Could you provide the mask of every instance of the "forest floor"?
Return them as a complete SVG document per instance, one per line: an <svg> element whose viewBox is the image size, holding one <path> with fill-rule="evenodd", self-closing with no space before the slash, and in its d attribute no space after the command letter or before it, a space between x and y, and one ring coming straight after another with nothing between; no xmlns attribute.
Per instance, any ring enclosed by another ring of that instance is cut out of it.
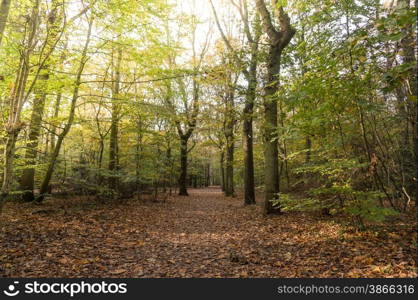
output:
<svg viewBox="0 0 418 300"><path fill-rule="evenodd" d="M0 276L7 277L323 277L416 277L416 219L411 215L372 230L358 231L343 224L334 218L305 213L287 213L262 218L260 205L245 207L240 198L225 198L217 187L204 189L191 189L189 197L172 197L164 203L143 202L132 200L121 203L104 203L79 199L50 199L41 205L15 203L9 202L4 208L0 233Z"/></svg>

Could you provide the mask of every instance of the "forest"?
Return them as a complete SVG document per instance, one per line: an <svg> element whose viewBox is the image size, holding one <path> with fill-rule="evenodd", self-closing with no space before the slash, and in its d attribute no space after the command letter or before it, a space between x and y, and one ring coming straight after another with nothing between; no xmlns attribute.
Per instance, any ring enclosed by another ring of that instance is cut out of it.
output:
<svg viewBox="0 0 418 300"><path fill-rule="evenodd" d="M417 276L417 229L416 200L418 193L417 14L415 1L397 0L0 0L0 277L119 277L123 278L256 277L373 277L410 278Z"/></svg>

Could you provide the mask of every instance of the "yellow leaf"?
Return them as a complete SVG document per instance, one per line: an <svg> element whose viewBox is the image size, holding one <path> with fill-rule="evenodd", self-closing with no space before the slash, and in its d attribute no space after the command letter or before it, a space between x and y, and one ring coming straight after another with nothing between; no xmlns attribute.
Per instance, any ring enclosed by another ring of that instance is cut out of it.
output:
<svg viewBox="0 0 418 300"><path fill-rule="evenodd" d="M62 264L67 264L71 261L67 258L65 257L58 260L58 262Z"/></svg>
<svg viewBox="0 0 418 300"><path fill-rule="evenodd" d="M243 271L239 274L240 276L241 277L248 277L248 272L247 271Z"/></svg>
<svg viewBox="0 0 418 300"><path fill-rule="evenodd" d="M289 252L287 252L284 256L285 259L289 261L290 260L292 259L292 254Z"/></svg>
<svg viewBox="0 0 418 300"><path fill-rule="evenodd" d="M122 269L118 269L113 271L110 273L116 275L124 273L128 270Z"/></svg>

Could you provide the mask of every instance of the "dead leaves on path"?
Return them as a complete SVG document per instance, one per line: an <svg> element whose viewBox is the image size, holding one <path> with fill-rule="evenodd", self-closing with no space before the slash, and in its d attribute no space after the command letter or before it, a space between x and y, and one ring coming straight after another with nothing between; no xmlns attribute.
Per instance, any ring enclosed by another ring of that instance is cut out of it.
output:
<svg viewBox="0 0 418 300"><path fill-rule="evenodd" d="M416 242L415 219L411 217L407 221L390 224L375 231L358 232L342 226L329 218L323 219L308 214L294 213L262 218L258 206L243 207L239 198L232 199L223 197L218 189L191 190L191 197L176 197L164 203L142 203L134 201L123 203L103 204L88 202L82 199L60 200L50 200L41 207L30 204L9 203L4 211L4 225L0 232L0 275L8 277L416 277ZM40 209L49 213L33 213Z"/></svg>

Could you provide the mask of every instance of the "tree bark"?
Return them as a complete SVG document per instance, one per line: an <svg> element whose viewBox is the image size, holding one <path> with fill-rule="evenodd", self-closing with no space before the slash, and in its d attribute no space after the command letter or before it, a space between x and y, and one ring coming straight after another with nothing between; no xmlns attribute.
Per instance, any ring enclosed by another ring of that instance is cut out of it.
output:
<svg viewBox="0 0 418 300"><path fill-rule="evenodd" d="M230 197L234 197L234 170L233 166L234 160L234 129L236 121L235 115L234 98L234 88L232 85L232 79L228 75L229 78L227 83L226 90L224 98L225 104L225 111L224 132L226 144L226 157L225 180L225 196Z"/></svg>
<svg viewBox="0 0 418 300"><path fill-rule="evenodd" d="M180 164L179 189L179 195L184 196L188 196L187 187L187 178L188 158L188 154L193 147L190 149L188 149L188 142L193 132L196 127L197 118L199 111L199 85L196 80L196 78L193 78L193 88L192 92L193 96L191 113L187 118L186 123L186 128L188 129L183 130L180 121L176 121L177 132L180 139ZM168 98L166 100L171 106L173 105ZM175 110L172 108L174 113Z"/></svg>
<svg viewBox="0 0 418 300"><path fill-rule="evenodd" d="M11 184L12 186L13 172L13 160L15 153L15 146L17 138L21 129L20 127L10 128L7 132L8 134L4 152L4 157L5 161L3 171L3 180L2 187L0 193L0 214L1 214L4 203L7 197L10 192Z"/></svg>
<svg viewBox="0 0 418 300"><path fill-rule="evenodd" d="M237 8L244 26L244 31L251 49L250 61L249 68L243 67L242 71L248 83L243 112L243 141L244 163L244 204L255 204L254 170L253 155L253 109L256 96L255 90L257 85L257 74L259 41L261 36L260 18L257 13L253 25L253 34L251 31L247 3L248 2L245 0L237 4L233 3ZM225 44L229 50L234 56L236 61L242 65L242 62L226 36L221 26L214 6L212 0L210 2L215 18L216 24L220 32Z"/></svg>
<svg viewBox="0 0 418 300"><path fill-rule="evenodd" d="M60 10L59 12L60 1L54 0L52 4L52 8L48 18L48 37L45 42L44 53L46 53L45 63L41 67L39 71L39 75L34 97L33 106L29 130L29 140L26 145L26 149L25 158L27 162L31 167L23 170L20 187L23 192L22 196L23 200L28 202L34 200L34 184L35 168L32 166L36 163L36 159L38 152L38 147L44 110L45 102L47 94L47 84L49 77L49 67L51 63L51 55L55 48L56 44L60 38L59 26L62 20Z"/></svg>
<svg viewBox="0 0 418 300"><path fill-rule="evenodd" d="M35 170L34 166L38 152L39 137L41 130L42 117L44 109L46 96L45 92L41 92L35 96L34 101L34 105L31 117L31 120L29 132L29 140L26 146L26 150L25 157L26 163L31 166L23 170L20 184L20 188L23 192L22 197L23 200L29 202L34 200L34 182Z"/></svg>
<svg viewBox="0 0 418 300"><path fill-rule="evenodd" d="M221 149L220 158L220 162L219 160L220 166L221 184L221 188L222 192L225 192L225 167L224 163L225 159L225 153L224 149Z"/></svg>
<svg viewBox="0 0 418 300"><path fill-rule="evenodd" d="M225 196L229 197L233 197L234 195L234 170L233 166L234 154L234 143L233 138L229 137L227 138L226 149L226 153L225 184Z"/></svg>
<svg viewBox="0 0 418 300"><path fill-rule="evenodd" d="M409 25L402 30L406 33L406 36L401 40L402 56L404 62L412 65L413 67L410 72L408 80L408 85L407 90L409 95L415 98L415 104L410 99L406 100L408 110L409 114L409 118L413 132L414 139L414 143L415 165L416 174L415 181L415 187L416 199L418 196L418 112L417 89L417 62L415 54L415 49L416 37L414 37L413 30L414 26ZM408 0L399 0L397 4L399 10L407 10L411 9L411 2ZM413 176L409 176L408 181L414 182ZM413 185L411 184L407 184L407 188Z"/></svg>
<svg viewBox="0 0 418 300"><path fill-rule="evenodd" d="M3 206L11 190L13 177L13 165L17 139L20 132L24 125L21 121L21 113L25 99L25 89L29 73L29 59L34 47L34 43L38 24L39 2L38 0L34 4L31 15L28 22L28 35L24 37L25 43L25 50L21 53L19 68L16 77L15 83L10 95L9 104L9 114L7 123L5 125L5 130L7 134L4 152L3 180L0 192L0 214L1 214Z"/></svg>
<svg viewBox="0 0 418 300"><path fill-rule="evenodd" d="M115 74L114 83L112 89L112 99L111 122L110 134L109 151L109 168L110 173L109 182L109 187L118 193L119 182L118 173L119 168L118 147L119 116L120 105L118 102L120 91L120 67L122 55L121 49L119 49L117 55L117 60L115 68Z"/></svg>
<svg viewBox="0 0 418 300"><path fill-rule="evenodd" d="M248 205L255 204L254 164L253 157L253 110L255 99L255 82L249 82L248 85L249 85L246 96L246 101L244 109L243 132L244 171L244 204Z"/></svg>
<svg viewBox="0 0 418 300"><path fill-rule="evenodd" d="M246 1L244 1L244 7L241 15L244 22L244 28L248 39L251 44L251 53L250 64L248 72L243 72L248 82L243 113L244 120L243 121L243 139L244 161L244 205L256 204L255 197L254 166L253 153L253 111L256 98L258 58L259 46L259 42L261 35L260 16L256 14L253 27L253 36L251 33L249 27L248 13L247 8Z"/></svg>
<svg viewBox="0 0 418 300"><path fill-rule="evenodd" d="M1 45L3 36L5 28L9 13L11 2L11 0L2 0L0 7L0 47Z"/></svg>
<svg viewBox="0 0 418 300"><path fill-rule="evenodd" d="M187 187L187 178L188 158L188 145L187 147L188 141L188 137L184 136L181 137L180 152L180 166L179 187L179 195L184 196L188 196Z"/></svg>

